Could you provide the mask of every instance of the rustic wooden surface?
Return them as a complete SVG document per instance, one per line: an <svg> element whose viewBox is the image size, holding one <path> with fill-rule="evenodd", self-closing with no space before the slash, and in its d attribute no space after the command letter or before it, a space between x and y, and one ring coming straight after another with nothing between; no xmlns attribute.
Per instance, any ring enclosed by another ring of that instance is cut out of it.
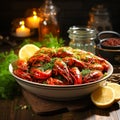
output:
<svg viewBox="0 0 120 120"><path fill-rule="evenodd" d="M90 105L93 105L91 101L89 96L84 96L86 97L77 100L67 101L54 101L45 99L38 97L35 95L25 90L22 90L23 95L28 103L30 104L33 111L37 114L38 114L42 115L47 114L45 115L50 114L62 112L65 112L78 110L87 109L85 108L90 107Z"/></svg>
<svg viewBox="0 0 120 120"><path fill-rule="evenodd" d="M13 100L0 100L0 120L120 120L120 103L117 103L113 105L113 106L108 109L99 109L94 106L88 107L88 108L75 111L66 112L58 113L50 115L39 115L34 113L30 107L29 109L29 105L26 101L23 96L19 97L18 97Z"/></svg>
<svg viewBox="0 0 120 120"><path fill-rule="evenodd" d="M69 103L63 103L63 105L61 108L61 105L59 104L53 103L51 104L46 101L43 102L41 99L34 97L30 94L28 92L24 91L22 95L13 99L14 100L0 100L0 120L120 120L120 101L117 103L113 104L110 108L104 109L100 109L95 106L92 104L87 103L87 98L85 99L85 103L80 102L79 104L77 103L71 103L71 107ZM64 106L66 108L66 104L69 109L61 109ZM33 103L35 104L31 104L31 101L35 102ZM119 70L117 74L120 75L120 74ZM44 107L47 107L43 109L40 109ZM58 111L56 109L57 107ZM47 112L44 111L47 110ZM115 76L116 78L116 73ZM31 99L33 100L28 100ZM117 80L116 82L118 82ZM39 99L40 101L38 101ZM46 106L45 104L46 102ZM78 104L78 108L77 106ZM50 108L51 106L51 110ZM41 102L41 105L40 103ZM35 105L37 106L34 106ZM57 106L54 106L55 105Z"/></svg>

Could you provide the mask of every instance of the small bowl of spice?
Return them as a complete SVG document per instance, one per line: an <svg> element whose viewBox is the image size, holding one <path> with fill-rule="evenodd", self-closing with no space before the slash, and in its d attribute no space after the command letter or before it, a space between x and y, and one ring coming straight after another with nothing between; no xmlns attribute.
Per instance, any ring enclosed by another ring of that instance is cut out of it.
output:
<svg viewBox="0 0 120 120"><path fill-rule="evenodd" d="M120 34L118 32L112 31L103 31L99 33L98 34L98 38L99 44L100 44L102 48L109 49L120 49Z"/></svg>
<svg viewBox="0 0 120 120"><path fill-rule="evenodd" d="M101 42L101 46L102 48L111 49L120 49L120 38L110 38L106 39Z"/></svg>
<svg viewBox="0 0 120 120"><path fill-rule="evenodd" d="M118 32L112 31L103 31L99 33L98 34L97 39L98 43L96 44L95 51L96 55L100 56L104 58L110 62L111 64L116 65L120 65L120 34Z"/></svg>

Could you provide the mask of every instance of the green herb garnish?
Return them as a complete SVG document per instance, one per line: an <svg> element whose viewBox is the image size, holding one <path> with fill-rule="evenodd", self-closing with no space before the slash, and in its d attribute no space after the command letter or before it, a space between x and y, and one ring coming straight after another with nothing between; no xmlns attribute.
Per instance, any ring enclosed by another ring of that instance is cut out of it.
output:
<svg viewBox="0 0 120 120"><path fill-rule="evenodd" d="M52 33L48 34L47 33L42 41L33 41L30 39L26 39L20 44L19 48L20 48L26 44L32 43L33 44L39 47L44 47L42 46L50 48L57 48L65 46L64 45L64 40L61 38L56 37L52 35Z"/></svg>
<svg viewBox="0 0 120 120"><path fill-rule="evenodd" d="M90 69L84 69L81 71L82 75L83 76L84 76L90 73Z"/></svg>
<svg viewBox="0 0 120 120"><path fill-rule="evenodd" d="M46 47L53 48L57 48L65 46L64 45L64 40L61 38L54 37L51 33L49 34L47 34L44 39L42 45Z"/></svg>
<svg viewBox="0 0 120 120"><path fill-rule="evenodd" d="M14 97L17 93L18 95L18 86L17 82L16 82L14 77L10 74L9 69L9 64L18 58L16 54L15 55L14 51L11 50L8 54L8 52L4 52L0 53L0 98L4 99L8 99Z"/></svg>

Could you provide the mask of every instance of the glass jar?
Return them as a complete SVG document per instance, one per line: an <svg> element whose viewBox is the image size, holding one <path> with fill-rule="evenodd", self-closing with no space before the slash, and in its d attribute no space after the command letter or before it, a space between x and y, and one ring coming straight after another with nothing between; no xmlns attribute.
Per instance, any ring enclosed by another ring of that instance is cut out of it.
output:
<svg viewBox="0 0 120 120"><path fill-rule="evenodd" d="M96 37L97 33L95 28L87 27L71 26L73 27L70 27L68 31L70 40L69 45L69 46L73 48L77 48L90 52L95 53L94 44L95 39L96 41Z"/></svg>

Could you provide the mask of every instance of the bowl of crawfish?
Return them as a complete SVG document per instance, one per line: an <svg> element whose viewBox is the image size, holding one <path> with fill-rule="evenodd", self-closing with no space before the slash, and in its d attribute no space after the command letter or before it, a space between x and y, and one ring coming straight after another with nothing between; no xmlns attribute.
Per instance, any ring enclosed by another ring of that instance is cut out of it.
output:
<svg viewBox="0 0 120 120"><path fill-rule="evenodd" d="M88 95L100 86L104 84L107 78L110 77L113 72L113 68L111 64L107 61L97 56L92 53L88 52L78 49L74 49L70 47L52 48L48 48L42 47L30 58L26 61L22 60L18 60L14 62L9 65L9 69L10 73L14 76L19 85L24 89L31 93L40 97L43 98L50 100L63 101L80 99L80 98Z"/></svg>

